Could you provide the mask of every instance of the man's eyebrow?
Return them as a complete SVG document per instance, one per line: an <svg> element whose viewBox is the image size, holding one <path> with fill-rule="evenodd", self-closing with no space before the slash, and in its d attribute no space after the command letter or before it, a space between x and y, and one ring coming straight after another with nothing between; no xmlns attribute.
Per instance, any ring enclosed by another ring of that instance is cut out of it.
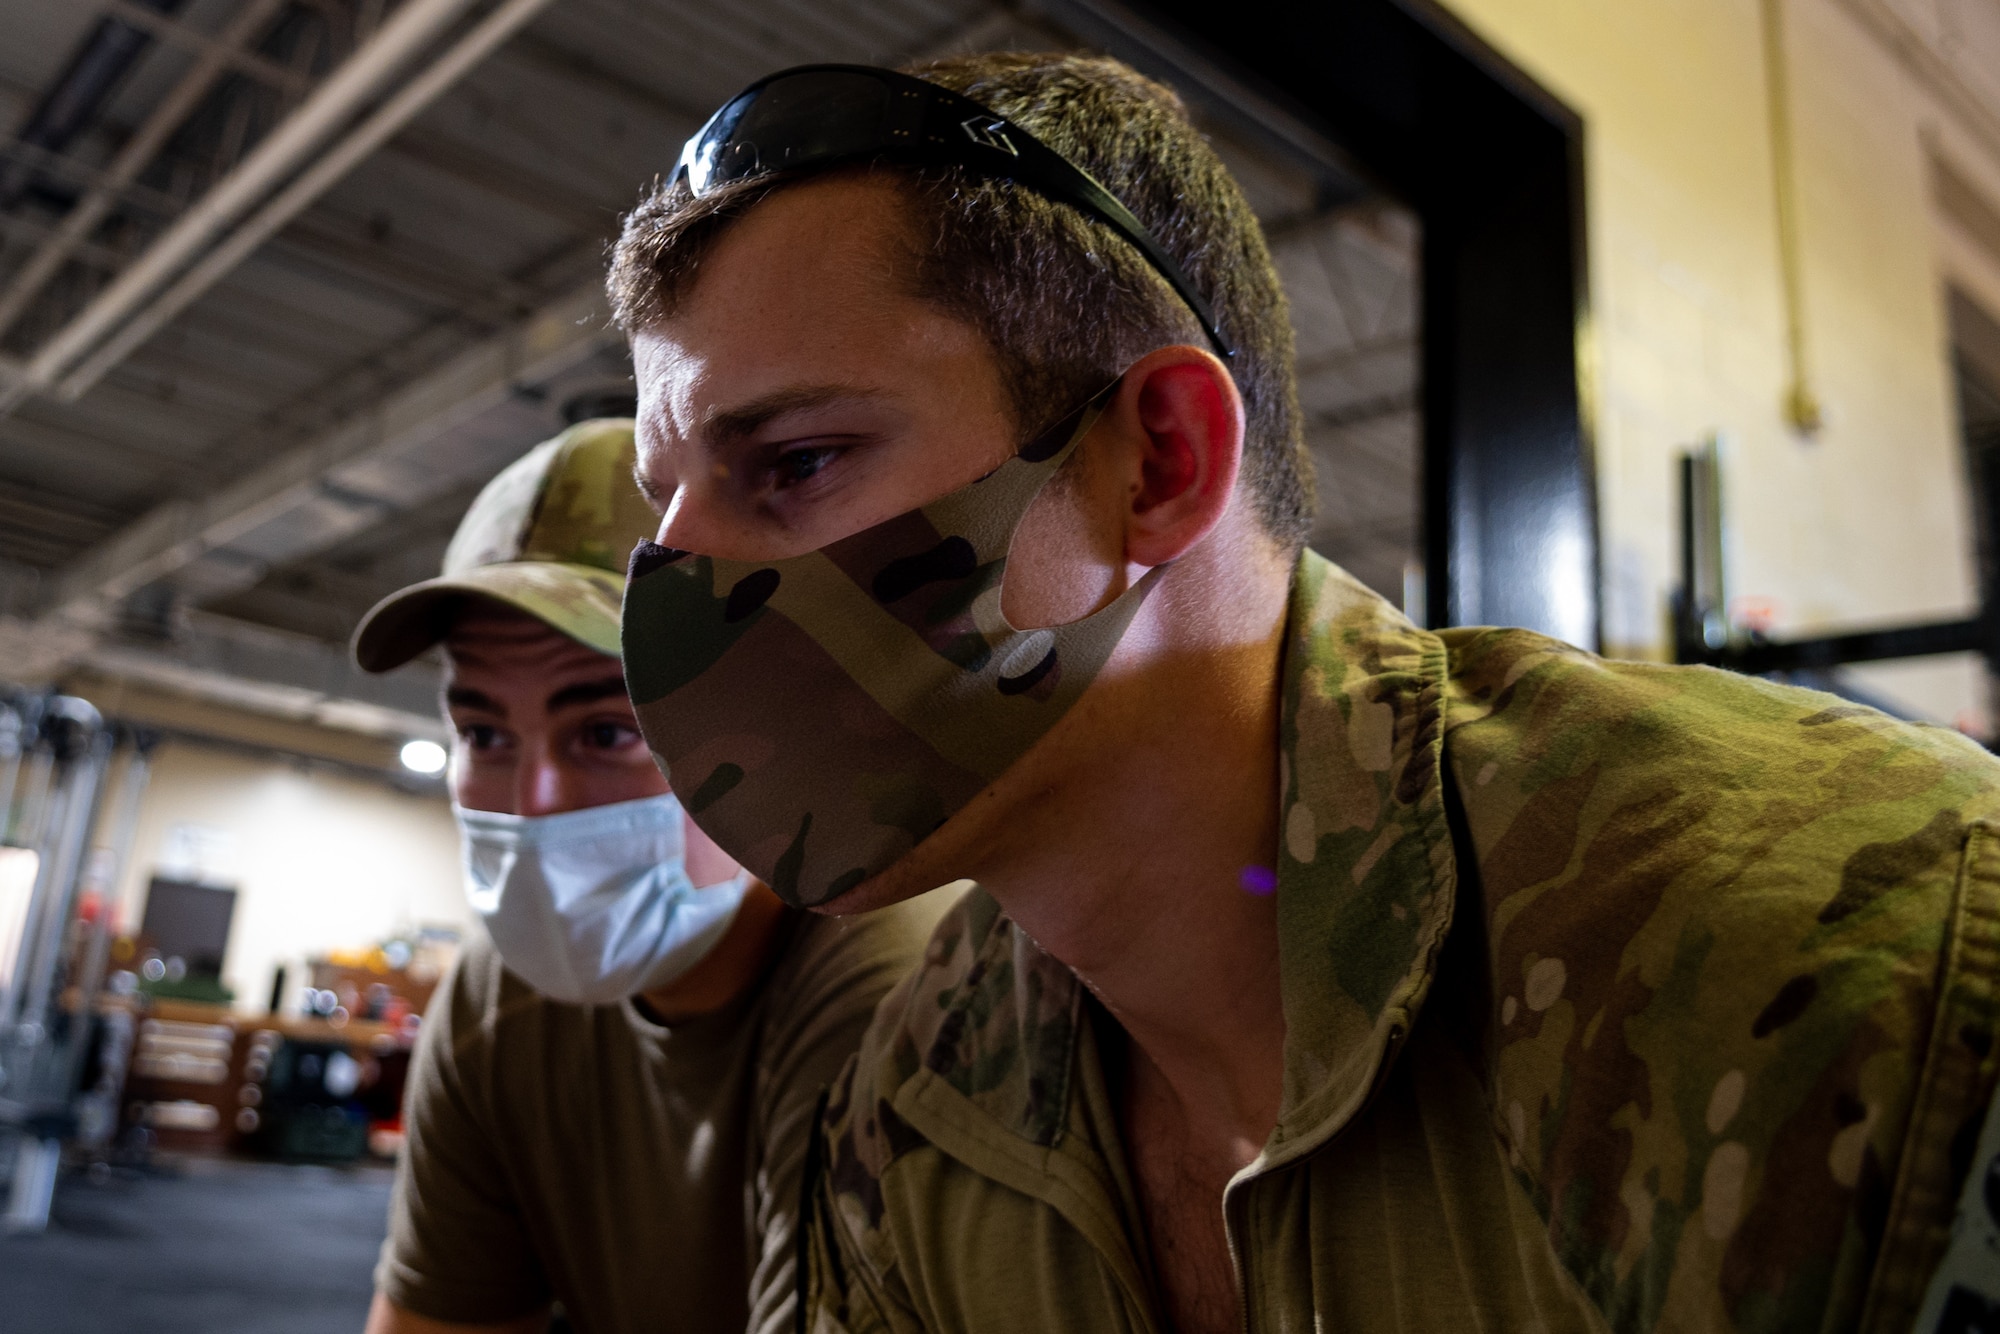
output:
<svg viewBox="0 0 2000 1334"><path fill-rule="evenodd" d="M449 706L475 709L503 716L505 712L498 703L482 692L466 686L453 685L447 688L444 693L445 702Z"/></svg>
<svg viewBox="0 0 2000 1334"><path fill-rule="evenodd" d="M709 415L703 425L703 434L711 445L730 442L750 435L778 417L840 402L863 401L885 397L882 390L848 383L786 388Z"/></svg>
<svg viewBox="0 0 2000 1334"><path fill-rule="evenodd" d="M593 703L611 697L625 698L626 688L622 675L570 685L551 694L546 701L545 708L547 713L554 714L566 708L581 704Z"/></svg>

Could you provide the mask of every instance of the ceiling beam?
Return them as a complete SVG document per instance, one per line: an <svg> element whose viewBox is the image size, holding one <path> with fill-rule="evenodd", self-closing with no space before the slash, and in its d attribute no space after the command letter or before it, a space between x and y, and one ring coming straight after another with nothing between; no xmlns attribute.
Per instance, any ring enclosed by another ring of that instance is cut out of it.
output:
<svg viewBox="0 0 2000 1334"><path fill-rule="evenodd" d="M143 683L234 709L398 740L420 737L441 741L448 739L438 711L438 671L424 662L380 676L364 674L350 662L343 646L224 617L197 613L178 629L170 644L154 645L107 638L75 664L95 676Z"/></svg>
<svg viewBox="0 0 2000 1334"><path fill-rule="evenodd" d="M389 142L381 151L386 156L399 157L553 220L586 237L599 238L610 235L618 225L620 208L595 207L578 199L577 189L526 170L516 164L443 135L413 127Z"/></svg>
<svg viewBox="0 0 2000 1334"><path fill-rule="evenodd" d="M113 510L81 500L59 496L44 489L0 480L0 526L25 528L38 533L59 535L78 544L99 540L116 527Z"/></svg>
<svg viewBox="0 0 2000 1334"><path fill-rule="evenodd" d="M155 429L145 429L126 440L109 439L104 432L78 428L75 424L46 422L23 414L0 421L0 453L9 465L6 476L18 483L22 477L47 477L46 459L88 459L100 478L107 472L151 471L176 464L185 457L181 441ZM88 502L66 497L58 503L78 506ZM114 500L106 504L107 510L120 508Z"/></svg>
<svg viewBox="0 0 2000 1334"><path fill-rule="evenodd" d="M61 691L89 700L109 719L156 733L164 742L230 751L291 764L322 765L355 778L384 782L396 791L430 794L441 788L440 778L416 775L399 764L399 751L407 736L376 736L265 713L247 713L240 700L204 698L129 677L114 677L83 669L63 679Z"/></svg>
<svg viewBox="0 0 2000 1334"><path fill-rule="evenodd" d="M0 237L37 246L58 232L57 226L14 214L0 214ZM112 271L129 260L130 254L111 247L91 242L83 242L73 248L71 256L99 269Z"/></svg>
<svg viewBox="0 0 2000 1334"><path fill-rule="evenodd" d="M43 148L10 135L0 135L0 159L20 159L40 172L65 178L82 190L93 189L106 178L106 170L71 155ZM187 201L168 192L135 182L129 182L117 189L118 199L127 205L160 216L172 216L185 207Z"/></svg>
<svg viewBox="0 0 2000 1334"><path fill-rule="evenodd" d="M0 291L0 333L8 329L111 211L124 188L133 182L215 86L231 57L240 54L265 31L284 0L246 0L218 39L202 37L199 58L137 128L98 178L73 205L54 232L9 278L5 291ZM114 0L113 12L129 24L140 14L180 31L183 25L127 0Z"/></svg>
<svg viewBox="0 0 2000 1334"><path fill-rule="evenodd" d="M429 256L374 241L325 220L299 218L270 242L258 261L294 270L310 268L318 280L351 287L358 284L401 307L432 315L447 314L490 327L500 324L532 305L531 288L505 276L474 271L449 256Z"/></svg>
<svg viewBox="0 0 2000 1334"><path fill-rule="evenodd" d="M558 374L621 338L609 324L600 282L594 277L578 288L318 436L272 459L239 480L200 500L175 499L158 506L44 582L42 600L33 618L0 617L0 658L14 677L28 684L47 679L94 649L128 595L191 565L247 533L325 509L329 474L375 458L389 458L421 445L511 395L519 385ZM392 511L398 498L382 497L381 507Z"/></svg>
<svg viewBox="0 0 2000 1334"><path fill-rule="evenodd" d="M72 399L327 188L445 89L547 0L509 0L414 76L403 80L405 68L463 16L473 0L408 0L389 21L331 71L303 102L282 119L81 310L38 346L0 396L0 410L9 411L28 395L62 387L64 396ZM341 128L389 87L396 90L354 129Z"/></svg>
<svg viewBox="0 0 2000 1334"><path fill-rule="evenodd" d="M243 74L288 93L301 93L311 84L309 79L247 49L229 33L218 37L200 31L174 18L128 0L100 0L98 7L104 14L169 44L181 47L204 59L233 68Z"/></svg>
<svg viewBox="0 0 2000 1334"><path fill-rule="evenodd" d="M249 588L205 607L205 611L311 636L329 642L344 643L368 610L383 597L402 585L403 580L383 577L368 578L332 567L325 559L314 559L299 567L276 572ZM471 498L454 491L455 519L463 512ZM441 540L432 546L441 556L443 544Z"/></svg>
<svg viewBox="0 0 2000 1334"><path fill-rule="evenodd" d="M715 107L703 108L676 97L664 89L636 81L600 63L589 54L564 47L533 32L521 34L496 54L500 61L540 71L580 89L622 101L690 131L704 123Z"/></svg>

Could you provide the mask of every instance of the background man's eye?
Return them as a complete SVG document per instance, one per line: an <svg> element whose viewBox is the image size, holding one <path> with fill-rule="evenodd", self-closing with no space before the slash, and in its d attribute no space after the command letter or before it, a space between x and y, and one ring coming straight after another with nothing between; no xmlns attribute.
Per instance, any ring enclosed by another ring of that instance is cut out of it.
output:
<svg viewBox="0 0 2000 1334"><path fill-rule="evenodd" d="M638 735L632 728L616 723L591 723L585 730L585 737L588 743L596 748L609 749L619 748L636 739Z"/></svg>
<svg viewBox="0 0 2000 1334"><path fill-rule="evenodd" d="M497 729L489 725L479 724L470 724L460 728L459 733L470 749L476 751L490 749L497 745L499 740Z"/></svg>

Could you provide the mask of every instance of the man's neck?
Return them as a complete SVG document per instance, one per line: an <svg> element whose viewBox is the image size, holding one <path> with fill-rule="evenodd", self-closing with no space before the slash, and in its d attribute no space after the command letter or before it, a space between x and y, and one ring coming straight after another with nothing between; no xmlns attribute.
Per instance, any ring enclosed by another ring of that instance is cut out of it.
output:
<svg viewBox="0 0 2000 1334"><path fill-rule="evenodd" d="M1278 841L1280 679L1288 579L1283 568L1247 570L1239 563L1233 571L1188 569L1162 585L1134 632L1170 642L1134 644L1133 660L1149 664L1081 702L1060 754L1042 769L1044 788L1034 799L1008 804L1020 825L979 880L1031 938L1077 973L1125 1029L1200 1134L1260 1145L1275 1123L1282 1086L1284 1023L1280 999L1275 895L1270 888Z"/></svg>
<svg viewBox="0 0 2000 1334"><path fill-rule="evenodd" d="M668 986L643 993L637 999L648 1016L663 1024L681 1023L722 1010L742 996L765 975L788 911L774 893L760 882L753 882L720 940L700 962Z"/></svg>

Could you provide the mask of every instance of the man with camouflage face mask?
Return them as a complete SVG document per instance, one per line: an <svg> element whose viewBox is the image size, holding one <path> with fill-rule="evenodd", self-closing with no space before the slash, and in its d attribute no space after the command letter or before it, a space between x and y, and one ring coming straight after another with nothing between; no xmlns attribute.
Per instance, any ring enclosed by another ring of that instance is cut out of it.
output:
<svg viewBox="0 0 2000 1334"><path fill-rule="evenodd" d="M465 848L468 898L484 925L431 1001L412 1071L404 1116L407 1132L368 1334L541 1330L558 1302L574 1329L612 1334L660 1328L770 1331L789 1326L799 1177L815 1100L852 1051L875 1002L915 959L934 910L838 924L789 909L693 828L637 734L616 654L622 554L653 522L634 486L631 422L587 421L529 452L486 487L459 525L439 576L384 599L356 631L354 654L365 670L385 671L440 643L446 660L445 709L457 735L450 778Z"/></svg>
<svg viewBox="0 0 2000 1334"><path fill-rule="evenodd" d="M957 59L908 74L827 66L771 76L723 107L624 227L610 282L639 370L641 475L664 520L634 557L622 638L639 721L703 828L789 900L837 914L877 909L963 875L980 885L939 927L921 968L889 997L829 1101L809 1190L802 1329L973 1331L1908 1330L1937 1268L1962 1182L1987 1179L1981 1127L2000 1069L2000 764L1964 739L1820 696L1718 672L1610 662L1523 630L1423 630L1301 544L1312 509L1285 305L1255 217L1171 94L1108 60L1008 54ZM1950 1271L1958 1313L2000 1310L2000 1281Z"/></svg>

